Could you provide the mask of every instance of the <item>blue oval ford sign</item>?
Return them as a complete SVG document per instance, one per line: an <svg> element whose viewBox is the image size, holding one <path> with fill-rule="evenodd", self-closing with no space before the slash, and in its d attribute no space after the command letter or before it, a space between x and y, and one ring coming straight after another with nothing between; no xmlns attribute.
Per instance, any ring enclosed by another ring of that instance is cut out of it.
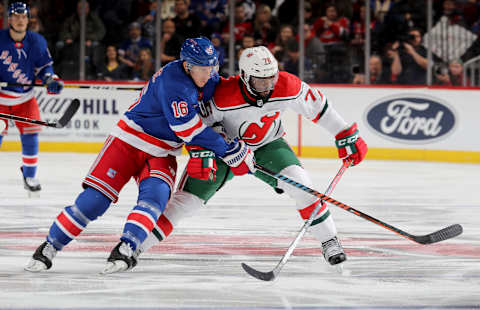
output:
<svg viewBox="0 0 480 310"><path fill-rule="evenodd" d="M377 101L368 108L365 116L367 124L377 133L400 142L407 143L428 143L445 136L453 131L456 123L456 118L452 108L448 107L447 104L438 99L428 96L417 94L407 94L405 95L399 95L383 98Z"/></svg>

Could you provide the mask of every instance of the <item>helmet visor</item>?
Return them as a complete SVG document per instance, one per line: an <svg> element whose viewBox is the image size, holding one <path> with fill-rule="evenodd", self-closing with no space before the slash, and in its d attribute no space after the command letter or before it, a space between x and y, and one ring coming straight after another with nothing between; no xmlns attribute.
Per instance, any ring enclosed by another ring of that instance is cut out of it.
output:
<svg viewBox="0 0 480 310"><path fill-rule="evenodd" d="M262 93L269 92L273 90L278 80L278 73L274 75L269 77L251 77L249 82L251 89L258 93Z"/></svg>

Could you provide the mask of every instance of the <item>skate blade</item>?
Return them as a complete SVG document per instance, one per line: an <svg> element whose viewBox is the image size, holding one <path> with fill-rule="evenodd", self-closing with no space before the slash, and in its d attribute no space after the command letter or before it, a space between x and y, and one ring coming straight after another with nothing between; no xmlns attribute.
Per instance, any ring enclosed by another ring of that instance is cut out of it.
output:
<svg viewBox="0 0 480 310"><path fill-rule="evenodd" d="M26 271L37 273L40 272L48 270L47 269L47 267L43 262L32 259L31 259L24 268L25 272Z"/></svg>
<svg viewBox="0 0 480 310"><path fill-rule="evenodd" d="M344 263L341 263L334 266L336 272L341 275L344 276L350 276L351 274L351 270L347 269L344 268Z"/></svg>
<svg viewBox="0 0 480 310"><path fill-rule="evenodd" d="M120 261L111 262L107 262L107 264L103 271L100 272L101 275L106 275L114 273L122 272L127 270L128 269L128 265L123 261L119 260Z"/></svg>
<svg viewBox="0 0 480 310"><path fill-rule="evenodd" d="M29 191L27 190L28 199L29 198L40 198L40 191Z"/></svg>

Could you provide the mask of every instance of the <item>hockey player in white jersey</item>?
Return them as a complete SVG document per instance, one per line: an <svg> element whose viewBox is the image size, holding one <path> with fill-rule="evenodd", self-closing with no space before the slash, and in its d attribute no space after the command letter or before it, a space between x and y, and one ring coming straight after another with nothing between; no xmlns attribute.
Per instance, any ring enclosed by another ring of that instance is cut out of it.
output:
<svg viewBox="0 0 480 310"><path fill-rule="evenodd" d="M217 124L227 139L240 138L254 150L256 162L270 170L277 172L310 187L312 182L307 172L283 137L285 133L281 121L281 117L285 110L289 108L322 127L335 137L335 143L338 148L339 157L344 160L352 160L353 165L359 164L363 159L368 149L363 139L359 137L356 122L350 125L336 112L323 93L314 89L294 75L284 72L279 72L277 61L266 47L261 46L245 49L239 60L240 74L221 81L217 86L212 100L202 108L203 116L208 124ZM140 248L140 253L167 237L182 219L200 209L233 175L227 165L220 160L216 160L216 170L205 161L205 152L199 155L200 150L190 150L191 157L187 165L187 173L183 175L178 189L168 204L166 210L160 217L153 231ZM337 236L336 227L326 204L315 217L310 230L322 245L323 254L327 262L334 266L346 260L346 256ZM285 193L295 200L297 210L303 220L308 219L316 206L320 203L320 199L268 176L257 170L254 175L271 186L279 193ZM215 172L216 178L210 177Z"/></svg>

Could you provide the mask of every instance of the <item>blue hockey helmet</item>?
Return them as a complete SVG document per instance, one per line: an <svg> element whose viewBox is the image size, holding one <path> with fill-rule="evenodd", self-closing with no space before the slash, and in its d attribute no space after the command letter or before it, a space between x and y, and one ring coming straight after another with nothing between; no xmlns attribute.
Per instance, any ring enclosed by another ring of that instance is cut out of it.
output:
<svg viewBox="0 0 480 310"><path fill-rule="evenodd" d="M191 66L218 66L218 53L210 40L204 37L199 37L197 38L190 38L186 40L183 44L181 48L180 55L180 59L187 62Z"/></svg>
<svg viewBox="0 0 480 310"><path fill-rule="evenodd" d="M15 2L11 4L10 5L8 11L8 16L10 16L13 14L25 14L29 17L30 16L30 12L29 8L27 4L22 2Z"/></svg>

